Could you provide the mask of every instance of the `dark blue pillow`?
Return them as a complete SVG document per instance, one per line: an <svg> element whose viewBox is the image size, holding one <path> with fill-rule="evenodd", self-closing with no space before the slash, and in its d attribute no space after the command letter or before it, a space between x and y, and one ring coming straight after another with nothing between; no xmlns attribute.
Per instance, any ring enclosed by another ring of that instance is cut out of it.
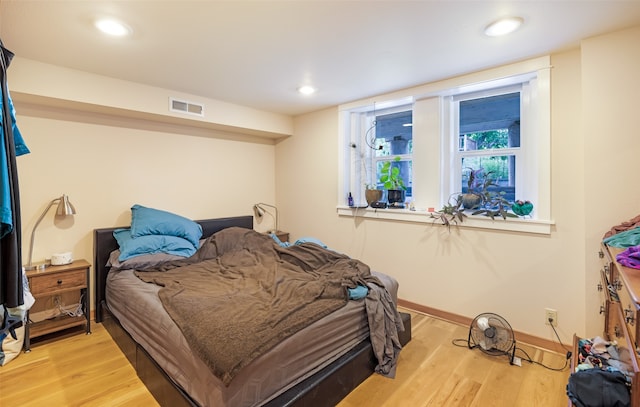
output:
<svg viewBox="0 0 640 407"><path fill-rule="evenodd" d="M202 236L202 228L198 223L184 217L165 211L146 207L136 204L131 209L132 214L131 225L131 237L136 238L147 235L160 235L180 237L191 242L194 247L198 247L199 241Z"/></svg>
<svg viewBox="0 0 640 407"><path fill-rule="evenodd" d="M120 249L119 261L124 261L133 257L146 254L165 253L185 257L191 257L197 250L197 246L194 246L190 241L180 237L168 235L145 235L133 238L130 229L116 229L113 234L119 245Z"/></svg>

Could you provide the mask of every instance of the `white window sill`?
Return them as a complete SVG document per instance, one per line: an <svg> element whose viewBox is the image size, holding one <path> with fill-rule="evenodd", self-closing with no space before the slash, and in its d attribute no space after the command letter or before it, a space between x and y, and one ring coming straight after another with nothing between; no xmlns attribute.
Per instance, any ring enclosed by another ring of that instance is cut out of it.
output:
<svg viewBox="0 0 640 407"><path fill-rule="evenodd" d="M506 218L508 219L497 218L494 220L489 217L482 215L471 216L469 213L462 223L452 224L452 227L471 228L476 228L540 234L551 234L551 228L555 223L549 220L545 220L518 218ZM425 210L391 209L359 208L354 208L346 206L337 206L337 212L339 216L345 216L375 219L392 220L415 223L423 223L435 226L443 227L442 223L437 219L431 218L429 213Z"/></svg>

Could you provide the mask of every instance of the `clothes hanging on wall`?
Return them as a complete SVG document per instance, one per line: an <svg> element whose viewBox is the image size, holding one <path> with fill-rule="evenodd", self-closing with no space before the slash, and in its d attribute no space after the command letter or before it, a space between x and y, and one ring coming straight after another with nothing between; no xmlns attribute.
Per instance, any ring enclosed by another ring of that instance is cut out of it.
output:
<svg viewBox="0 0 640 407"><path fill-rule="evenodd" d="M23 294L21 244L21 234L20 205L16 156L25 154L29 152L16 125L15 112L8 90L7 79L7 69L14 54L5 47L0 38L0 62L1 66L0 77L2 96L0 100L2 139L0 143L0 303L9 308L18 307L24 303Z"/></svg>

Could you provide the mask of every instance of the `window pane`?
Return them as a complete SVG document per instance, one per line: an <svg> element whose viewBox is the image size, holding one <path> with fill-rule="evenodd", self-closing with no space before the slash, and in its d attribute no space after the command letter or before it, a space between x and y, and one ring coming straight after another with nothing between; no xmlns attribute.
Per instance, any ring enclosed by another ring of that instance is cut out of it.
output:
<svg viewBox="0 0 640 407"><path fill-rule="evenodd" d="M412 110L401 112L376 116L375 145L375 157L381 157L395 155L412 154Z"/></svg>
<svg viewBox="0 0 640 407"><path fill-rule="evenodd" d="M509 129L500 129L498 130L494 130L483 132L479 132L464 134L460 135L459 151L467 151L484 150L506 148L510 147L509 144Z"/></svg>
<svg viewBox="0 0 640 407"><path fill-rule="evenodd" d="M459 102L460 132L458 146L458 151L468 151L507 148L520 147L520 91L512 93L461 101Z"/></svg>
<svg viewBox="0 0 640 407"><path fill-rule="evenodd" d="M497 186L490 186L487 190L499 193L504 192L504 198L511 202L515 201L515 193L516 177L515 173L516 165L516 157L513 155L503 155L499 156L485 156L465 157L461 159L461 165L462 177L460 189L464 194L468 189L469 169L477 170L483 168L483 176L489 176Z"/></svg>

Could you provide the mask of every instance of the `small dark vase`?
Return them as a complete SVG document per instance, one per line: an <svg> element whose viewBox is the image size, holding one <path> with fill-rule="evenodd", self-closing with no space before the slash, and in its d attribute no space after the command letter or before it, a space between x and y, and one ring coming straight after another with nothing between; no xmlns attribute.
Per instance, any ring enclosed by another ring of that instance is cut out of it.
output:
<svg viewBox="0 0 640 407"><path fill-rule="evenodd" d="M366 189L365 192L365 198L368 204L370 206L373 202L377 202L381 200L383 195L383 190L373 189Z"/></svg>
<svg viewBox="0 0 640 407"><path fill-rule="evenodd" d="M466 193L462 195L462 204L464 209L473 209L477 208L481 205L482 201L482 197L481 196L474 193Z"/></svg>
<svg viewBox="0 0 640 407"><path fill-rule="evenodd" d="M391 189L387 191L387 198L390 208L404 208L405 194L405 190L393 190Z"/></svg>

